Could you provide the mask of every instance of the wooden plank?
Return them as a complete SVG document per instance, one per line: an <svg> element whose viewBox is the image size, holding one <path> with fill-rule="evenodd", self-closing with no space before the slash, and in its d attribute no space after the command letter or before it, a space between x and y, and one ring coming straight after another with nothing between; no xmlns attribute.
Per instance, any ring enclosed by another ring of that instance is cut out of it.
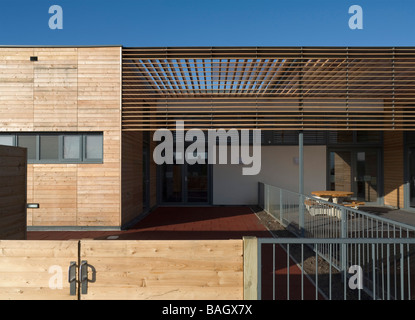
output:
<svg viewBox="0 0 415 320"><path fill-rule="evenodd" d="M93 225L116 226L121 224L121 115L121 66L120 48L114 47L110 48L78 48L78 131L104 131L104 163L99 165L83 164L78 166L77 184L78 188L78 212L77 225L84 226ZM114 192L115 188L119 191Z"/></svg>
<svg viewBox="0 0 415 320"><path fill-rule="evenodd" d="M244 297L244 300L258 300L258 243L256 237L243 237L244 255L244 289L243 293Z"/></svg>
<svg viewBox="0 0 415 320"><path fill-rule="evenodd" d="M89 267L89 277L98 280L88 283L88 293L81 296L81 299L167 299L171 300L188 299L214 299L239 300L243 298L243 247L242 240L204 240L185 241L181 240L165 241L140 241L82 240L80 244L81 252L81 260L87 260Z"/></svg>
<svg viewBox="0 0 415 320"><path fill-rule="evenodd" d="M134 133L122 133L122 190L121 188L122 195L122 226L136 218L143 213L143 157L142 153L143 147L143 138L142 133L132 132Z"/></svg>
<svg viewBox="0 0 415 320"><path fill-rule="evenodd" d="M77 209L77 165L59 165L55 164L47 165L41 165L34 165L33 172L33 198L34 202L39 203L39 208L32 211L32 225L37 226L64 225L71 226L76 225Z"/></svg>
<svg viewBox="0 0 415 320"><path fill-rule="evenodd" d="M27 211L26 207L27 201L27 152L24 148L4 146L0 145L0 239L15 240L22 240L26 239Z"/></svg>
<svg viewBox="0 0 415 320"><path fill-rule="evenodd" d="M74 300L78 297L69 295L69 284L67 280L67 274L70 261L78 261L78 241L20 241L16 240L10 241L4 240L0 240L0 299L4 300L8 299L13 300Z"/></svg>
<svg viewBox="0 0 415 320"><path fill-rule="evenodd" d="M383 170L384 174L384 203L393 207L400 208L404 207L404 194L403 190L404 180L404 172L403 167L404 161L403 132L384 132L384 166Z"/></svg>

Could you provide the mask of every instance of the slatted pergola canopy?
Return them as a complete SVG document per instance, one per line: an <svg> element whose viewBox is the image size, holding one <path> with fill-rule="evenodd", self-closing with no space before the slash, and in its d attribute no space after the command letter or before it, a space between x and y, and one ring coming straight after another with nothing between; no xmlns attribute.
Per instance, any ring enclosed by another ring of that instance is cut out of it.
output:
<svg viewBox="0 0 415 320"><path fill-rule="evenodd" d="M185 128L213 129L224 128L277 130L415 130L415 47L196 47L176 48L123 48L122 74L123 82L122 106L123 112L122 125L123 131L146 131L161 128L175 129L177 120L185 120Z"/></svg>

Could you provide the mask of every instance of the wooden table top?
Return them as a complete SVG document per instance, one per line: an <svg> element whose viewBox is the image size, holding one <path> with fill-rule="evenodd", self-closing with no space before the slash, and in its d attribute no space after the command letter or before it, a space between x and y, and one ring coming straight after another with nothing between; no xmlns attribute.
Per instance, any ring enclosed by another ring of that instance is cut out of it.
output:
<svg viewBox="0 0 415 320"><path fill-rule="evenodd" d="M311 194L322 197L346 197L354 194L352 193L354 192L342 191L333 191L327 190L325 191L315 191L311 192Z"/></svg>

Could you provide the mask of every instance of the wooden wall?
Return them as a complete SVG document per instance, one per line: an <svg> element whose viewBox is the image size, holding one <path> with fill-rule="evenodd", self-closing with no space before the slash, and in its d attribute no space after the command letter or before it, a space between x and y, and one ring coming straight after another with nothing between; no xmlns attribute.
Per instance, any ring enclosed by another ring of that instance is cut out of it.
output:
<svg viewBox="0 0 415 320"><path fill-rule="evenodd" d="M157 164L152 160L153 158L153 153L155 148L157 144L156 141L153 141L153 133L155 132L150 132L150 184L150 206L151 208L156 206L157 204Z"/></svg>
<svg viewBox="0 0 415 320"><path fill-rule="evenodd" d="M92 266L96 273L96 281L88 283L88 294L81 295L81 299L133 299L180 300L184 299L189 300L205 299L210 300L242 300L244 292L243 274L244 270L243 257L243 240L198 240L188 241L176 240L166 241L162 240L136 241L85 240L80 242L80 260L88 260L88 265Z"/></svg>
<svg viewBox="0 0 415 320"><path fill-rule="evenodd" d="M385 205L387 205L399 208L404 208L404 192L403 188L404 182L404 157L403 134L402 130L395 132L384 132L384 199Z"/></svg>
<svg viewBox="0 0 415 320"><path fill-rule="evenodd" d="M26 206L27 202L26 189L27 173L26 169L27 163L27 153L25 148L21 148L4 146L0 146L0 240L26 240Z"/></svg>
<svg viewBox="0 0 415 320"><path fill-rule="evenodd" d="M28 226L120 226L121 220L121 47L84 47L82 48L0 48L0 131L47 132L81 131L86 132L103 132L104 140L104 164L28 164L28 201L41 204L39 209L28 209ZM38 56L38 61L34 62L30 61L30 56Z"/></svg>
<svg viewBox="0 0 415 320"><path fill-rule="evenodd" d="M334 160L335 180L334 182L336 191L351 191L351 152L346 152L339 151L334 153Z"/></svg>
<svg viewBox="0 0 415 320"><path fill-rule="evenodd" d="M70 295L70 284L68 281L68 269L71 261L78 261L78 255L79 241L66 240L60 241L46 241L42 240L18 241L0 240L0 300L75 300L79 297L76 295Z"/></svg>
<svg viewBox="0 0 415 320"><path fill-rule="evenodd" d="M122 226L130 223L141 215L146 213L143 209L143 142L143 132L139 131L124 131L122 134ZM149 210L157 206L157 165L153 160L153 153L156 143L153 139L153 132L150 132L149 157L150 161L149 168Z"/></svg>
<svg viewBox="0 0 415 320"><path fill-rule="evenodd" d="M249 282L244 284L244 276L249 270L254 271L252 267L257 262L256 246L243 246L246 241L240 240L193 240L189 241L177 240L168 241L112 240L18 241L0 240L0 300L85 300L104 299L115 300L119 299L194 300L198 299L209 300L242 300L247 289L256 289L256 272L250 272ZM80 272L76 272L75 281L76 285L74 295L70 294L70 285L67 277L70 264L79 260L86 260L88 264L88 284L86 294L80 287ZM247 247L252 254L244 255ZM245 257L250 259L244 264Z"/></svg>
<svg viewBox="0 0 415 320"><path fill-rule="evenodd" d="M142 153L143 143L143 136L142 132L123 132L122 135L122 212L122 226L130 222L139 216L143 211L143 157Z"/></svg>

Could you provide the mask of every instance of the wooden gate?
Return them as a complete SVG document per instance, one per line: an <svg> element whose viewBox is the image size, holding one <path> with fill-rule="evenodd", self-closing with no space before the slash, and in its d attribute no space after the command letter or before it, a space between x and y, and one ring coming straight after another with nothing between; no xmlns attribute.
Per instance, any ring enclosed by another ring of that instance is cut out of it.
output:
<svg viewBox="0 0 415 320"><path fill-rule="evenodd" d="M150 241L134 240L130 241L116 240L82 240L80 241L0 241L0 299L81 299L85 300L96 299L145 299L168 300L191 299L238 300L244 298L244 283L243 240L180 240L174 241L158 240Z"/></svg>
<svg viewBox="0 0 415 320"><path fill-rule="evenodd" d="M10 299L14 300L23 299L31 300L44 299L77 299L77 295L70 295L70 285L67 274L71 262L77 262L78 258L78 241L38 241L16 240L2 240L0 243L0 299ZM76 269L71 269L76 272Z"/></svg>

